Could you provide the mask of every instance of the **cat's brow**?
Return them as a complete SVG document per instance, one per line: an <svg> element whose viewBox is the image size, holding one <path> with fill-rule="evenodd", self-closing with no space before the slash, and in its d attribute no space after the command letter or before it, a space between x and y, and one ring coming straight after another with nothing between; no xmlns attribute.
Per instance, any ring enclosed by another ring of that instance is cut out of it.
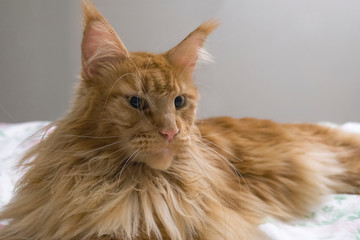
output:
<svg viewBox="0 0 360 240"><path fill-rule="evenodd" d="M174 91L178 91L178 87L174 78L168 71L164 71L159 69L150 69L152 70L147 69L146 75L144 77L144 82L145 91L148 92L152 92L158 95L165 96L163 95L168 95L174 92Z"/></svg>

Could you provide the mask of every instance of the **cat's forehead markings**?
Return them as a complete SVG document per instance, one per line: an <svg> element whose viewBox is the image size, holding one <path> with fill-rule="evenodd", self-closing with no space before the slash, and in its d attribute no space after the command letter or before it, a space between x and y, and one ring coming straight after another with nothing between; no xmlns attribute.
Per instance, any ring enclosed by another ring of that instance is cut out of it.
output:
<svg viewBox="0 0 360 240"><path fill-rule="evenodd" d="M178 94L184 89L183 83L177 79L176 75L163 56L149 53L133 53L126 65L125 72L123 65L119 67L121 75L120 77L124 76L122 80L119 80L119 90L126 94L138 94L136 95L148 94L156 96L166 96Z"/></svg>
<svg viewBox="0 0 360 240"><path fill-rule="evenodd" d="M137 95L139 91L141 88L141 83L139 79L131 72L120 75L118 78L114 79L114 80L113 84L108 86L108 90L111 95L113 96L124 95L128 96L129 95Z"/></svg>
<svg viewBox="0 0 360 240"><path fill-rule="evenodd" d="M146 92L155 94L160 96L172 94L174 91L178 91L178 89L175 78L169 69L159 67L156 65L152 64L151 66L147 66L147 68L145 69L140 70L142 75L143 85Z"/></svg>
<svg viewBox="0 0 360 240"><path fill-rule="evenodd" d="M147 90L155 93L161 95L166 95L171 92L173 85L169 75L165 72L158 69L153 69L153 70L146 74L146 79L149 88Z"/></svg>

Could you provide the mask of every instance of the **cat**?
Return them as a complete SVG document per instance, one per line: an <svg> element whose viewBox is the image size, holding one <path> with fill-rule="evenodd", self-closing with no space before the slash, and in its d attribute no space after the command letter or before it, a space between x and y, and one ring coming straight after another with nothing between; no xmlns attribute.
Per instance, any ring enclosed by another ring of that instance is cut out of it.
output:
<svg viewBox="0 0 360 240"><path fill-rule="evenodd" d="M14 197L0 214L0 220L9 221L0 231L0 240L159 240L257 240L266 238L257 228L266 215L286 221L305 215L309 209L321 201L321 196L332 193L360 193L360 136L323 126L308 124L278 124L269 120L239 119L224 117L197 120L195 116L199 94L192 77L196 63L207 58L202 48L207 37L218 25L218 21L210 20L200 25L175 47L162 54L142 52L129 52L111 26L91 2L83 0L84 21L81 79L73 105L66 116L50 125L46 136L24 156L20 164L26 171L18 183Z"/></svg>

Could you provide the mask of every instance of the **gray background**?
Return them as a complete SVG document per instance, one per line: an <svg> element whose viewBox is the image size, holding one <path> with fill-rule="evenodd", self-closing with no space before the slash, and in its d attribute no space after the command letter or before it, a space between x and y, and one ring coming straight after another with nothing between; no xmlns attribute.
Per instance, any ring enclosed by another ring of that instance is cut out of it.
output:
<svg viewBox="0 0 360 240"><path fill-rule="evenodd" d="M230 115L236 117L243 117L247 116L271 119L282 122L305 122L328 121L337 122L360 121L360 1L356 0L186 0L179 1L158 0L96 0L96 5L114 27L130 52L143 50L158 52L164 51L175 45L202 22L212 17L219 18L223 24L210 37L207 48L215 57L216 63L201 67L194 75L202 95L198 115L204 117L219 115ZM64 115L71 101L74 83L78 81L78 75L80 71L80 58L81 24L80 1L68 0L0 0L0 122L16 122L36 120L54 120Z"/></svg>

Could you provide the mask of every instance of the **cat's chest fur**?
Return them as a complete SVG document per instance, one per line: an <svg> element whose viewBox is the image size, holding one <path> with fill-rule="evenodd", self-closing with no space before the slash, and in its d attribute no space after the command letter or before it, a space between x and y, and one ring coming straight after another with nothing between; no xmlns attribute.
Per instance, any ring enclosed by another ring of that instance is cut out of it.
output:
<svg viewBox="0 0 360 240"><path fill-rule="evenodd" d="M224 198L224 193L227 189L224 176L230 174L211 165L206 158L217 157L215 155L196 150L190 150L186 153L178 156L173 165L167 172L155 171L145 166L134 168L130 167L122 177L124 181L114 185L118 190L117 194L114 189L108 191L114 195L102 199L101 211L92 213L92 218L98 219L97 225L98 227L97 234L104 235L121 236L123 238L136 239L142 236L152 236L158 239L226 239L226 235L231 235L231 240L237 237L234 228L230 227L225 235L219 229L219 225L230 226L229 222L240 221L234 219L240 216L228 207ZM217 212L221 212L220 216Z"/></svg>

